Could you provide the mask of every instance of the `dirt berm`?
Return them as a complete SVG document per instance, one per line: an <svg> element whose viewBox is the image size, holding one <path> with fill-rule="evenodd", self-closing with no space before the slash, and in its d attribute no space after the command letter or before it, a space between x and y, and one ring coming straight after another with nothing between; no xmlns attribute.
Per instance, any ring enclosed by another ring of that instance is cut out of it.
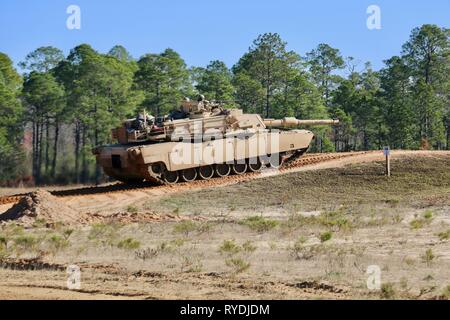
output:
<svg viewBox="0 0 450 320"><path fill-rule="evenodd" d="M63 224L71 224L83 222L88 219L87 218L71 207L65 204L64 201L52 195L48 192L44 190L39 189L34 192L30 193L25 196L16 204L4 213L0 215L0 222L4 222L13 221L18 224L28 227L32 226L37 220L50 225L58 223Z"/></svg>

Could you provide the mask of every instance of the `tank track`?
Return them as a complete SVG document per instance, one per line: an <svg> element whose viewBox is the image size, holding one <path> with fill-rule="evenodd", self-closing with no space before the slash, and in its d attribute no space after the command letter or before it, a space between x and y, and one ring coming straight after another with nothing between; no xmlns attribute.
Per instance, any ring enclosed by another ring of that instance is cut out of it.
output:
<svg viewBox="0 0 450 320"><path fill-rule="evenodd" d="M303 149L301 150L297 150L285 160L283 161L282 166L283 167L290 166L288 165L292 163L304 155L307 151L307 149Z"/></svg>
<svg viewBox="0 0 450 320"><path fill-rule="evenodd" d="M283 168L287 166L295 161L304 155L307 151L307 149L300 149L302 150L297 150L289 154L286 154L280 157L280 163L278 168ZM169 183L160 177L150 175L148 171L147 167L140 167L141 175L148 181L159 183L165 185L171 185L174 183ZM253 172L249 171L243 174L253 173L256 174L260 172L260 170ZM180 178L176 183L183 182ZM270 164L268 163L265 165L270 166ZM224 178L223 176L218 178ZM242 175L241 173L237 175ZM245 160L248 162L248 159ZM197 169L199 168L194 168Z"/></svg>

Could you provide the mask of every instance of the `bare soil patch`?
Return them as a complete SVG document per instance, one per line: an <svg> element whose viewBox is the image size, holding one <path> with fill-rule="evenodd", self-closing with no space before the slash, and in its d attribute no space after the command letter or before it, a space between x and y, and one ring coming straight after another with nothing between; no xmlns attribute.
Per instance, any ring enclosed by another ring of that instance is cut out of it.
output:
<svg viewBox="0 0 450 320"><path fill-rule="evenodd" d="M86 216L64 203L64 201L52 195L47 191L39 189L24 196L18 203L14 205L4 213L0 215L0 221L13 221L18 224L28 227L32 226L37 219L49 225L52 225L57 223L66 224L72 224L84 222L86 221Z"/></svg>

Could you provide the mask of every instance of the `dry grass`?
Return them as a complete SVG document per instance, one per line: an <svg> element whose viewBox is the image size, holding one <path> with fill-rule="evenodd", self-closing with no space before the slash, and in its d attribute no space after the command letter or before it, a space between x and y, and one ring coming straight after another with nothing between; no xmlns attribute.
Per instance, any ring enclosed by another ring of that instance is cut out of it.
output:
<svg viewBox="0 0 450 320"><path fill-rule="evenodd" d="M143 270L158 286L139 285L140 290L147 290L153 295L156 286L161 297L203 298L243 297L254 298L298 299L298 291L282 284L308 280L346 287L351 298L366 297L389 299L402 298L431 298L450 295L447 287L450 276L448 249L449 228L448 215L450 187L449 158L407 159L393 161L393 176L390 180L381 175L382 165L378 163L298 173L251 181L232 186L171 195L149 204L155 211L201 214L207 220L195 221L145 223L122 225L111 223L96 224L82 229L45 228L45 223L39 223L30 230L12 226L0 226L0 257L25 257L50 252L45 258L62 263L87 263L118 266L129 273L123 283L111 281L95 284L101 287L109 283L122 293L135 283L131 276ZM380 291L370 292L366 289L366 268L374 264L380 265L384 287ZM212 221L208 221L208 213L230 213L231 217L211 217ZM268 282L279 287L276 295L266 288ZM193 283L181 288L180 279L193 279ZM216 285L223 275L227 277L223 285ZM307 216L306 210L318 210ZM205 283L209 277L213 278L210 284ZM258 285L262 278L267 283Z"/></svg>

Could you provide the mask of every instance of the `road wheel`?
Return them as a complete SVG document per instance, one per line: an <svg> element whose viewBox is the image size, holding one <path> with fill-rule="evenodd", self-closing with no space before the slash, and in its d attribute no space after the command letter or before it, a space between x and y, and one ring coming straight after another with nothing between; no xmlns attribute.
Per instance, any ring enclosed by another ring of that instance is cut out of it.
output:
<svg viewBox="0 0 450 320"><path fill-rule="evenodd" d="M209 165L207 166L205 166L198 168L198 173L199 177L203 180L208 180L212 178L214 174L214 170L213 166Z"/></svg>
<svg viewBox="0 0 450 320"><path fill-rule="evenodd" d="M248 171L251 172L259 172L261 169L263 165L262 162L258 159L250 159L248 165Z"/></svg>
<svg viewBox="0 0 450 320"><path fill-rule="evenodd" d="M231 169L230 165L226 164L217 164L215 167L215 174L219 177L224 177L229 175L231 171Z"/></svg>
<svg viewBox="0 0 450 320"><path fill-rule="evenodd" d="M239 164L237 163L232 166L232 172L235 174L240 175L244 174L247 170L247 164L245 163Z"/></svg>
<svg viewBox="0 0 450 320"><path fill-rule="evenodd" d="M180 172L180 175L183 181L188 182L194 181L197 177L197 172L195 168L188 168L190 169L185 169Z"/></svg>
<svg viewBox="0 0 450 320"><path fill-rule="evenodd" d="M282 158L280 154L275 154L271 155L268 155L269 159L268 164L267 162L267 167L273 168L277 169L281 167L282 163Z"/></svg>
<svg viewBox="0 0 450 320"><path fill-rule="evenodd" d="M162 178L166 183L171 184L175 184L177 183L179 179L179 175L178 172L174 171L165 171L162 176Z"/></svg>

